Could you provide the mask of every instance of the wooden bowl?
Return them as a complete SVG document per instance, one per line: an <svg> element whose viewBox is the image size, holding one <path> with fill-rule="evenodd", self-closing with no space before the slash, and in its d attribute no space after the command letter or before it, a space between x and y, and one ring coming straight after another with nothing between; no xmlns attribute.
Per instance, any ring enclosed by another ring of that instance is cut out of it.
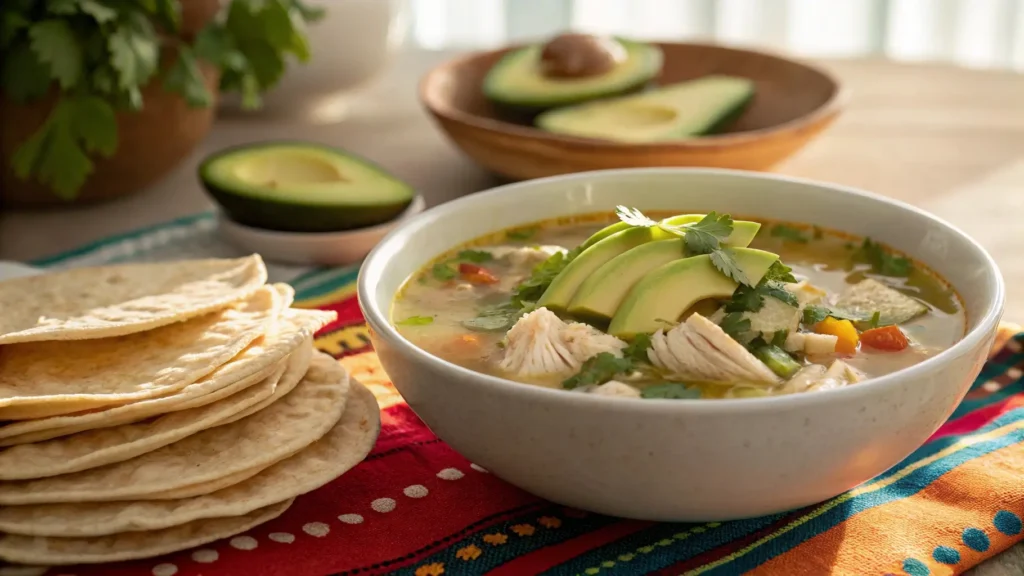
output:
<svg viewBox="0 0 1024 576"><path fill-rule="evenodd" d="M715 45L683 43L656 43L664 51L664 64L658 82L665 85L714 73L745 77L756 81L756 95L747 109L724 132L694 139L637 144L559 135L500 119L480 89L487 71L507 52L520 46L471 54L444 63L428 73L420 83L420 99L450 139L473 160L498 174L515 179L527 179L589 170L636 167L699 166L755 170L766 170L794 153L835 120L845 101L838 80L821 69L776 55Z"/></svg>

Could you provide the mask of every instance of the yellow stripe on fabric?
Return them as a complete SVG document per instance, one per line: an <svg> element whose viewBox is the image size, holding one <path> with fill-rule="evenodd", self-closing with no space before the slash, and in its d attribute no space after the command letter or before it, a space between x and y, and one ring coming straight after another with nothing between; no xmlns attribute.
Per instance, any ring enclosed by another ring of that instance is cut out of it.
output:
<svg viewBox="0 0 1024 576"><path fill-rule="evenodd" d="M300 308L316 308L336 303L352 297L357 293L357 286L354 282L340 287L324 295L296 301L295 307Z"/></svg>
<svg viewBox="0 0 1024 576"><path fill-rule="evenodd" d="M733 561L747 554L761 546L842 504L860 495L880 490L904 478L917 470L934 462L978 443L1001 437L1020 429L1024 429L1024 421L1009 424L986 433L965 438L937 453L914 463L894 474L874 483L862 485L826 503L820 507L740 550L718 560L685 573L686 576L695 576Z"/></svg>

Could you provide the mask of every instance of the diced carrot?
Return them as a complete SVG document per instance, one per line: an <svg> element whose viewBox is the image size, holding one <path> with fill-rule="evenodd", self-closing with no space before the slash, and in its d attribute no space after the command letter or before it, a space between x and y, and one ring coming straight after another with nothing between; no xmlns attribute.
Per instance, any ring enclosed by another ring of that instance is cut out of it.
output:
<svg viewBox="0 0 1024 576"><path fill-rule="evenodd" d="M843 354L856 354L859 338L858 333L852 322L848 320L841 320L831 317L827 317L813 327L813 331L820 334L827 334L837 336L836 352Z"/></svg>
<svg viewBox="0 0 1024 576"><path fill-rule="evenodd" d="M474 284L494 284L499 282L499 279L486 269L471 263L459 263L459 272L463 279Z"/></svg>
<svg viewBox="0 0 1024 576"><path fill-rule="evenodd" d="M890 351L899 351L903 350L909 346L909 340L899 327L893 325L871 329L864 332L859 336L864 345L881 350Z"/></svg>

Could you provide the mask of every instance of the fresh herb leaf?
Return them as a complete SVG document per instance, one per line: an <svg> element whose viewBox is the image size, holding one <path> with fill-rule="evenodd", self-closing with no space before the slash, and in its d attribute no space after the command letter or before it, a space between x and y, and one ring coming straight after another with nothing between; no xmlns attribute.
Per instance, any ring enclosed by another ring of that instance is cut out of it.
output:
<svg viewBox="0 0 1024 576"><path fill-rule="evenodd" d="M857 322L862 322L867 321L872 317L867 315L840 309L835 307L817 306L811 306L804 307L802 322L806 325L810 326L818 323L829 317L841 320L849 320Z"/></svg>
<svg viewBox="0 0 1024 576"><path fill-rule="evenodd" d="M584 361L579 373L563 381L563 388L572 389L582 386L602 384L613 379L618 374L626 372L632 369L632 361L625 357L619 358L608 352L602 352Z"/></svg>
<svg viewBox="0 0 1024 576"><path fill-rule="evenodd" d="M798 243L806 243L809 241L802 230L783 224L778 224L773 227L770 232L771 236Z"/></svg>
<svg viewBox="0 0 1024 576"><path fill-rule="evenodd" d="M871 318L869 322L869 326L871 329L878 328L880 324L881 318L881 311L875 311Z"/></svg>
<svg viewBox="0 0 1024 576"><path fill-rule="evenodd" d="M688 387L684 384L676 382L665 382L667 383L652 385L644 388L641 392L641 397L647 399L696 399L702 396L700 389Z"/></svg>
<svg viewBox="0 0 1024 576"><path fill-rule="evenodd" d="M857 258L869 264L874 272L885 276L902 277L908 276L912 268L912 264L909 259L892 254L880 244L866 237L856 255Z"/></svg>
<svg viewBox="0 0 1024 576"><path fill-rule="evenodd" d="M737 312L733 312L725 315L719 326L731 337L735 340L740 341L742 336L750 331L751 327L751 323L749 319L743 317L742 313Z"/></svg>
<svg viewBox="0 0 1024 576"><path fill-rule="evenodd" d="M764 294L756 288L752 288L748 286L742 285L733 293L732 299L725 305L726 312L758 312L764 306Z"/></svg>
<svg viewBox="0 0 1024 576"><path fill-rule="evenodd" d="M720 248L721 242L731 235L733 228L733 221L730 216L726 214L720 216L713 210L698 222L684 225L684 241L688 250L692 254L709 254Z"/></svg>
<svg viewBox="0 0 1024 576"><path fill-rule="evenodd" d="M620 205L616 207L616 216L623 222L632 226L639 227L651 227L659 225L656 221L646 216L638 209Z"/></svg>
<svg viewBox="0 0 1024 576"><path fill-rule="evenodd" d="M502 304L502 305L487 307L479 311L477 317L462 321L462 325L467 328L476 331L493 332L504 331L511 327L524 313L528 311L509 304Z"/></svg>
<svg viewBox="0 0 1024 576"><path fill-rule="evenodd" d="M790 306L799 307L799 301L795 295L787 290L781 283L774 281L769 281L759 285L757 289L765 296L772 297Z"/></svg>
<svg viewBox="0 0 1024 576"><path fill-rule="evenodd" d="M511 240L527 240L533 237L538 231L538 227L525 227L523 228L519 228L506 231L505 236Z"/></svg>
<svg viewBox="0 0 1024 576"><path fill-rule="evenodd" d="M97 0L78 0L78 4L82 12L91 16L97 23L102 24L113 21L117 18L117 11L105 5Z"/></svg>
<svg viewBox="0 0 1024 576"><path fill-rule="evenodd" d="M749 279L736 263L731 250L725 249L718 249L710 253L710 258L711 262L721 273L742 285L748 286L752 284Z"/></svg>
<svg viewBox="0 0 1024 576"><path fill-rule="evenodd" d="M446 262L442 262L432 265L431 272L434 278L440 281L446 281L454 279L456 276L456 271Z"/></svg>
<svg viewBox="0 0 1024 576"><path fill-rule="evenodd" d="M780 260L776 260L770 267L762 279L762 282L770 282L772 281L784 283L793 283L798 282L792 272L792 268L786 265Z"/></svg>
<svg viewBox="0 0 1024 576"><path fill-rule="evenodd" d="M175 62L165 76L163 85L166 90L180 94L190 107L208 107L212 101L212 96L206 88L203 77L193 51L185 45L178 48L178 56Z"/></svg>
<svg viewBox="0 0 1024 576"><path fill-rule="evenodd" d="M491 252L480 250L462 250L457 254L456 259L457 260L475 263L481 263L493 260L493 255Z"/></svg>
<svg viewBox="0 0 1024 576"><path fill-rule="evenodd" d="M24 103L39 98L47 93L53 81L48 67L27 44L19 44L4 53L0 79L8 96L17 103Z"/></svg>
<svg viewBox="0 0 1024 576"><path fill-rule="evenodd" d="M430 316L412 316L396 323L397 325L412 326L419 326L428 325L433 324L434 318Z"/></svg>
<svg viewBox="0 0 1024 576"><path fill-rule="evenodd" d="M537 301L555 278L581 251L580 246L566 253L558 252L552 255L535 267L530 277L517 286L513 291L511 301L513 305L520 307Z"/></svg>
<svg viewBox="0 0 1024 576"><path fill-rule="evenodd" d="M784 329L775 332L771 340L770 344L776 346L780 348L784 348L785 343L788 337L789 331Z"/></svg>
<svg viewBox="0 0 1024 576"><path fill-rule="evenodd" d="M32 48L41 62L45 63L49 67L51 77L60 83L61 87L66 90L76 85L82 75L84 64L83 52L80 42L68 22L64 20L51 19L34 23L29 30Z"/></svg>
<svg viewBox="0 0 1024 576"><path fill-rule="evenodd" d="M638 362L649 362L649 358L647 352L651 345L651 334L641 333L634 336L633 340L623 351L624 356Z"/></svg>

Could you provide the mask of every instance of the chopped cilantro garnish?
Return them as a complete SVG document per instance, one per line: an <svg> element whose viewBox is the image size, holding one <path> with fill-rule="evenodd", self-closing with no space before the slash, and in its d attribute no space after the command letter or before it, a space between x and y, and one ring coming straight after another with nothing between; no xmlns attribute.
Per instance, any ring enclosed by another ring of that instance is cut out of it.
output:
<svg viewBox="0 0 1024 576"><path fill-rule="evenodd" d="M744 286L749 286L751 282L744 272L739 267L734 259L732 251L727 249L718 249L710 252L710 258L712 263L721 273Z"/></svg>
<svg viewBox="0 0 1024 576"><path fill-rule="evenodd" d="M625 357L630 358L636 361L644 362L648 362L647 350L651 347L651 334L642 333L636 335L633 340L623 351Z"/></svg>
<svg viewBox="0 0 1024 576"><path fill-rule="evenodd" d="M457 255L455 259L461 261L476 263L481 263L489 261L493 259L493 255L490 251L476 250L462 250Z"/></svg>
<svg viewBox="0 0 1024 576"><path fill-rule="evenodd" d="M743 317L742 313L738 312L733 312L725 315L719 326L731 337L735 340L740 341L742 335L750 331L751 327L751 323L749 319Z"/></svg>
<svg viewBox="0 0 1024 576"><path fill-rule="evenodd" d="M792 273L792 268L786 265L780 260L776 260L770 267L762 279L762 282L770 281L774 281L786 283L793 283L798 282Z"/></svg>
<svg viewBox="0 0 1024 576"><path fill-rule="evenodd" d="M875 311L871 318L869 322L869 327L873 329L879 327L881 319L881 311Z"/></svg>
<svg viewBox="0 0 1024 576"><path fill-rule="evenodd" d="M475 331L503 331L511 327L527 310L515 306L509 303L487 307L480 310L477 317L464 320L460 323L465 327Z"/></svg>
<svg viewBox="0 0 1024 576"><path fill-rule="evenodd" d="M639 227L652 227L658 224L656 221L646 216L638 209L620 205L616 207L616 216L623 222L632 226Z"/></svg>
<svg viewBox="0 0 1024 576"><path fill-rule="evenodd" d="M849 320L857 322L861 322L870 320L871 316L841 309L833 307L817 306L807 306L803 312L803 324L810 326L818 323L822 321L827 317L831 317L840 320Z"/></svg>
<svg viewBox="0 0 1024 576"><path fill-rule="evenodd" d="M513 240L527 240L533 237L538 232L539 228L534 226L535 227L526 227L509 230L505 233L506 238Z"/></svg>
<svg viewBox="0 0 1024 576"><path fill-rule="evenodd" d="M412 316L401 321L395 323L398 325L409 326L419 326L433 324L434 318L430 316Z"/></svg>
<svg viewBox="0 0 1024 576"><path fill-rule="evenodd" d="M433 265L431 272L434 278L440 281L447 281L455 278L457 272L446 262L441 262Z"/></svg>
<svg viewBox="0 0 1024 576"><path fill-rule="evenodd" d="M797 307L799 303L795 295L785 289L783 282L795 282L791 269L780 261L776 261L755 288L747 285L742 285L735 291L731 300L726 305L726 312L757 312L764 306L764 298L770 296L791 306Z"/></svg>
<svg viewBox="0 0 1024 576"><path fill-rule="evenodd" d="M807 243L808 239L802 230L783 224L778 224L771 229L770 234L771 236L794 242L803 243Z"/></svg>
<svg viewBox="0 0 1024 576"><path fill-rule="evenodd" d="M641 391L641 397L647 399L696 399L701 397L701 389L688 387L684 384L676 382L667 382L660 384L652 385L645 388Z"/></svg>
<svg viewBox="0 0 1024 576"><path fill-rule="evenodd" d="M902 277L908 276L912 268L912 264L909 259L892 254L880 244L873 241L869 238L865 238L855 257L869 264L874 272L885 276Z"/></svg>
<svg viewBox="0 0 1024 576"><path fill-rule="evenodd" d="M538 300L554 279L581 251L578 247L566 253L557 252L535 267L530 277L518 285L513 291L511 300L512 304L518 307L523 307Z"/></svg>
<svg viewBox="0 0 1024 576"><path fill-rule="evenodd" d="M627 372L632 369L632 360L626 357L619 358L608 352L602 352L590 358L583 363L579 373L563 381L563 388L572 389L582 386L602 384L611 380L618 374Z"/></svg>
<svg viewBox="0 0 1024 576"><path fill-rule="evenodd" d="M716 212L711 211L703 219L698 222L685 225L681 227L684 232L683 236L688 250L694 254L709 254L721 248L721 242L731 235L733 228L733 221L728 214L719 216Z"/></svg>

